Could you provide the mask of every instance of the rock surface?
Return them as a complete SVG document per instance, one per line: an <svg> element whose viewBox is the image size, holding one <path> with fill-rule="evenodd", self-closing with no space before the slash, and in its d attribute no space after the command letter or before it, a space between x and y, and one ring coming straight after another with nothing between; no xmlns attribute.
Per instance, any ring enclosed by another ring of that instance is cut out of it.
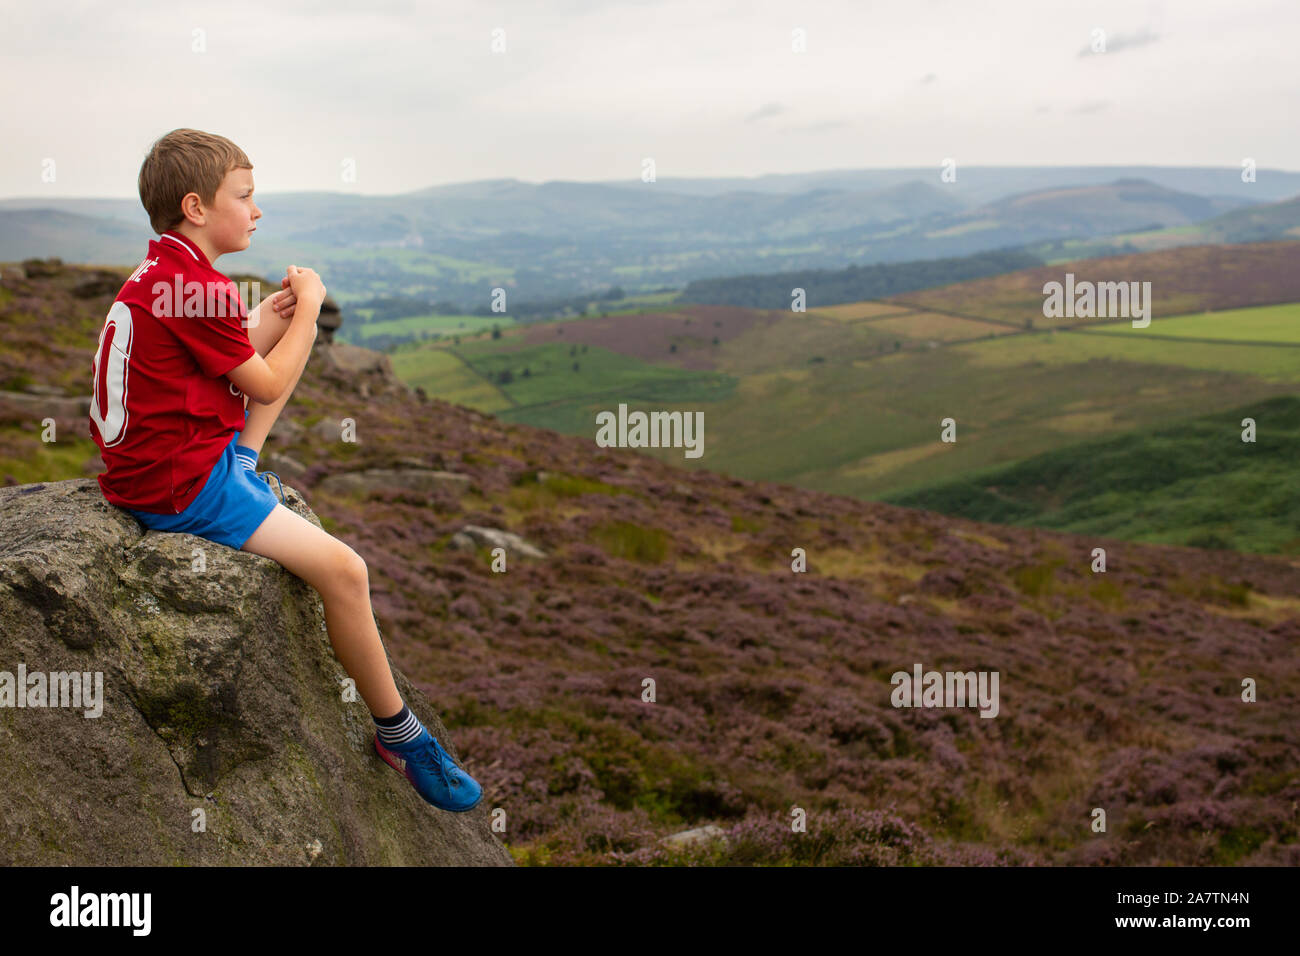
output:
<svg viewBox="0 0 1300 956"><path fill-rule="evenodd" d="M360 390L360 385L367 385L365 392L379 394L390 392L403 393L409 391L393 371L390 356L385 353L331 340L327 342L318 343L313 354L314 360L319 361L323 375L341 380L353 389Z"/></svg>
<svg viewBox="0 0 1300 956"><path fill-rule="evenodd" d="M453 815L430 806L372 751L373 724L364 702L343 700L344 671L332 652L316 590L271 560L186 534L148 532L129 514L106 503L94 478L0 488L0 672L17 673L102 673L101 715L89 718L85 706L0 707L0 762L8 783L0 791L0 865L512 865L512 858L490 831L491 792L474 812ZM427 699L399 672L394 672L402 697L453 757L460 757ZM292 509L320 526L296 491L286 487Z"/></svg>
<svg viewBox="0 0 1300 956"><path fill-rule="evenodd" d="M727 831L714 825L707 825L667 836L660 841L665 846L676 848L701 844L716 840L727 841Z"/></svg>
<svg viewBox="0 0 1300 956"><path fill-rule="evenodd" d="M77 419L89 417L91 395L70 397L50 392L43 393L31 392L0 391L0 404L7 403L22 409L29 416L42 418L47 416L57 419Z"/></svg>
<svg viewBox="0 0 1300 956"><path fill-rule="evenodd" d="M497 529L468 525L453 535L449 543L451 549L461 551L473 551L480 547L493 548L502 547L509 554L517 554L529 557L540 558L546 557L545 553L518 535Z"/></svg>

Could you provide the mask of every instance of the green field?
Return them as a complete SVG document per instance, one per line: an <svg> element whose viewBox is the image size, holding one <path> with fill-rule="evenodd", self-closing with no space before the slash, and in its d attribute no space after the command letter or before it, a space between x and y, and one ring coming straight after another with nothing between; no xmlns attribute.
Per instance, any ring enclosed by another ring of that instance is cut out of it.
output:
<svg viewBox="0 0 1300 956"><path fill-rule="evenodd" d="M422 348L416 349L404 348L392 352L390 357L396 375L410 387L421 387L429 394L447 401L491 413L511 406L511 400L494 385L472 369L458 356L446 349Z"/></svg>
<svg viewBox="0 0 1300 956"><path fill-rule="evenodd" d="M1092 360L1175 366L1186 369L1239 374L1274 383L1300 383L1300 349L1270 345L1246 345L1184 341L1169 337L1142 334L1145 330L1119 328L1100 335L1098 329L1021 335L992 342L963 343L952 348L971 355L975 365L982 368L1013 368L1042 365L1061 368L1072 367Z"/></svg>
<svg viewBox="0 0 1300 956"><path fill-rule="evenodd" d="M1300 391L1300 348L1274 342L1299 342L1300 303L1157 319L1147 331L1120 325L1073 331L1021 331L921 311L902 315L868 303L824 313L799 313L752 325L716 345L683 343L669 362L708 358L712 371L655 364L595 346L581 353L582 320L565 323L565 343L521 347L517 336L412 351L394 362L400 376L437 396L467 403L510 420L591 438L595 412L625 402L634 407L705 412L704 455L688 461L679 449L644 449L640 452L686 468L702 468L864 498L921 501L921 494L1095 441L1129 434L1143 436L1195 417L1219 415ZM1179 488L1192 502L1143 528L1139 498L1114 499L1115 521L1077 528L1166 541L1226 541L1255 550L1287 548L1288 534L1201 518L1196 498L1208 507L1212 477ZM1231 485L1263 500L1251 482L1279 480L1266 456L1257 455ZM1078 515L1012 510L1017 519L1074 522ZM940 441L941 419L956 421L957 442ZM1122 487L1109 489L1122 497L1137 493ZM1191 430L1193 447L1205 431ZM968 341L935 341L965 335Z"/></svg>
<svg viewBox="0 0 1300 956"><path fill-rule="evenodd" d="M379 321L364 321L351 327L351 331L362 341L377 335L427 335L431 337L469 336L491 331L493 327L508 328L515 324L515 320L507 315L481 316L471 315L441 315L432 314ZM367 309L356 309L356 313L364 320Z"/></svg>
<svg viewBox="0 0 1300 956"><path fill-rule="evenodd" d="M520 325L514 317L504 314L486 316L466 314L458 315L431 314L376 321L371 318L373 310L358 307L349 311L357 321L348 326L349 334L362 343L376 336L426 336L430 338L467 337L491 332L495 327L505 331ZM592 315L632 315L646 311L668 309L677 292L662 292L651 294L629 296L613 302L591 301L587 306Z"/></svg>
<svg viewBox="0 0 1300 956"><path fill-rule="evenodd" d="M669 308L678 295L676 291L627 296L614 302L593 300L588 305L589 311L596 314L616 315L621 314L633 314L652 309L660 310Z"/></svg>
<svg viewBox="0 0 1300 956"><path fill-rule="evenodd" d="M894 503L978 520L1135 540L1248 551L1300 554L1300 470L1297 465L1300 442L1300 397L1285 396L1159 429L1138 430L1104 441L1075 444L1010 466L911 494L890 497ZM1255 443L1242 442L1241 420L1253 417L1258 431Z"/></svg>
<svg viewBox="0 0 1300 956"><path fill-rule="evenodd" d="M573 356L568 345L548 344L503 350L497 342L472 343L453 350L485 380L495 382L513 405L495 412L504 420L532 424L572 434L594 436L596 411L615 410L621 401L635 407L671 408L685 404L693 407L727 398L735 390L736 380L731 376L653 365L593 345ZM509 383L499 381L506 370L514 377Z"/></svg>
<svg viewBox="0 0 1300 956"><path fill-rule="evenodd" d="M1144 329L1123 326L1087 329L1081 331L1092 332L1117 330L1138 335L1162 338L1196 338L1226 341L1257 342L1300 346L1300 302L1240 309L1209 312L1155 319Z"/></svg>
<svg viewBox="0 0 1300 956"><path fill-rule="evenodd" d="M1208 413L1278 394L1289 389L1251 376L1130 360L1118 355L1125 342L1098 337L1112 346L1110 357L1083 355L1060 346L1057 365L1029 359L1019 364L998 352L1004 339L925 352L909 352L848 365L827 363L810 369L745 376L734 399L705 408L709 438L699 466L868 498L936 483L1059 448L1063 444L1141 426L1168 424L1190 414ZM940 442L940 421L949 416L957 422L957 443ZM995 354L1003 361L981 365L973 356ZM1290 391L1300 379L1300 369L1293 370Z"/></svg>

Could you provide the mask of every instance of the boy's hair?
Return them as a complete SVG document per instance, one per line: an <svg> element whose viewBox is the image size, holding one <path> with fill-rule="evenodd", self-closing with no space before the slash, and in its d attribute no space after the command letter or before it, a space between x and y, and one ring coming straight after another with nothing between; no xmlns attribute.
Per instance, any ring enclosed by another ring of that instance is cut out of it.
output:
<svg viewBox="0 0 1300 956"><path fill-rule="evenodd" d="M159 235L179 225L185 218L181 211L181 200L190 192L196 192L205 206L215 203L216 194L227 173L236 168L254 168L246 155L236 144L224 137L188 128L180 128L167 133L153 144L140 169L138 185L141 201L150 219L151 226Z"/></svg>

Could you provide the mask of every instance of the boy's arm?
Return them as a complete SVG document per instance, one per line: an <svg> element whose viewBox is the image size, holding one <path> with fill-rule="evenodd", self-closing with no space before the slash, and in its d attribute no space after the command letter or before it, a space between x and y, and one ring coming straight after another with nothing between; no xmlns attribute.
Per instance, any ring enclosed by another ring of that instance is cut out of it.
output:
<svg viewBox="0 0 1300 956"><path fill-rule="evenodd" d="M289 285L289 279L286 275L282 280L283 289L260 303L247 314L247 328L257 328L262 319L261 313L264 306L270 305L271 310L268 314L274 314L284 320L290 320L294 316L297 299Z"/></svg>
<svg viewBox="0 0 1300 956"><path fill-rule="evenodd" d="M272 405L292 388L302 371L317 335L316 321L326 294L326 288L314 270L290 265L285 281L297 294L302 308L296 310L293 318L276 345L264 358L256 352L240 365L226 371L226 377L248 396L262 404Z"/></svg>
<svg viewBox="0 0 1300 956"><path fill-rule="evenodd" d="M316 321L321 303L311 300L302 300L302 309L298 310L276 347L265 358L255 353L248 360L227 372L225 376L250 398L262 404L274 404L295 381L307 359L317 334Z"/></svg>

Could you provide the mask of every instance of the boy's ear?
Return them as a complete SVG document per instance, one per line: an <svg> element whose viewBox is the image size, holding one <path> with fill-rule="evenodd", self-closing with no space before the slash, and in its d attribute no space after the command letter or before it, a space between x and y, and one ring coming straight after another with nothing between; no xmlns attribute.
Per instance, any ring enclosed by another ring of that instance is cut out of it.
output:
<svg viewBox="0 0 1300 956"><path fill-rule="evenodd" d="M182 221L189 220L191 210L195 217L202 215L201 207L203 202L196 192L190 192L183 197L180 204ZM193 225L199 225L197 222Z"/></svg>

